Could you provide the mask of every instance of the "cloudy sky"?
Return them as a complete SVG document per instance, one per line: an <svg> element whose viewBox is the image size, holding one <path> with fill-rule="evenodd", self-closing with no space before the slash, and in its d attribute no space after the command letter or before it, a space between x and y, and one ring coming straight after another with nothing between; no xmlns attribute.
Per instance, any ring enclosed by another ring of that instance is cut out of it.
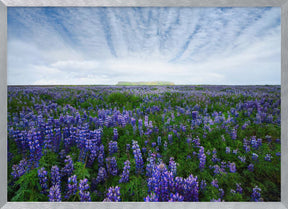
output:
<svg viewBox="0 0 288 209"><path fill-rule="evenodd" d="M8 85L42 85L65 84L115 84L119 81L169 81L179 84L280 84L281 74L281 45L280 8L8 8Z"/></svg>

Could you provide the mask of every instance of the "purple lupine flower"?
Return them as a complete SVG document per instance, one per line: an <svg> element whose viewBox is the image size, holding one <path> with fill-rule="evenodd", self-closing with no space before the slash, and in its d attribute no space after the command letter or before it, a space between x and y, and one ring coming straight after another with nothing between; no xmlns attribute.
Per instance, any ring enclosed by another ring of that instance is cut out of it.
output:
<svg viewBox="0 0 288 209"><path fill-rule="evenodd" d="M152 193L143 199L145 200L143 201L148 202L159 202L159 200L156 194L154 193Z"/></svg>
<svg viewBox="0 0 288 209"><path fill-rule="evenodd" d="M245 130L247 128L248 124L245 122L242 126L242 130Z"/></svg>
<svg viewBox="0 0 288 209"><path fill-rule="evenodd" d="M258 138L260 139L257 139L258 146L259 148L262 144L262 139Z"/></svg>
<svg viewBox="0 0 288 209"><path fill-rule="evenodd" d="M80 180L79 185L79 189L80 201L83 202L91 201L90 193L89 191L85 191L89 189L88 181L86 178L82 180Z"/></svg>
<svg viewBox="0 0 288 209"><path fill-rule="evenodd" d="M130 144L126 144L126 152L130 152L129 151L131 147L131 145Z"/></svg>
<svg viewBox="0 0 288 209"><path fill-rule="evenodd" d="M179 192L179 193L183 194L183 184L184 180L183 177L175 177L174 186L175 184L175 191Z"/></svg>
<svg viewBox="0 0 288 209"><path fill-rule="evenodd" d="M197 119L198 113L198 111L192 111L192 116L193 120Z"/></svg>
<svg viewBox="0 0 288 209"><path fill-rule="evenodd" d="M235 173L236 171L236 164L234 162L229 164L230 171L231 173Z"/></svg>
<svg viewBox="0 0 288 209"><path fill-rule="evenodd" d="M224 161L221 162L221 167L220 171L224 173L226 173L227 163Z"/></svg>
<svg viewBox="0 0 288 209"><path fill-rule="evenodd" d="M149 120L147 114L144 118L144 126L147 127L148 127L149 123Z"/></svg>
<svg viewBox="0 0 288 209"><path fill-rule="evenodd" d="M115 152L116 154L118 149L117 145L117 141L110 141L109 144L109 155L112 156Z"/></svg>
<svg viewBox="0 0 288 209"><path fill-rule="evenodd" d="M257 141L256 136L252 136L250 142L251 145L253 149L257 149L258 145Z"/></svg>
<svg viewBox="0 0 288 209"><path fill-rule="evenodd" d="M133 140L132 143L132 147L135 160L136 166L136 173L141 174L143 171L144 162L143 161L141 152L139 147L138 142Z"/></svg>
<svg viewBox="0 0 288 209"><path fill-rule="evenodd" d="M247 138L243 138L243 145L248 145L250 143L248 139L247 141Z"/></svg>
<svg viewBox="0 0 288 209"><path fill-rule="evenodd" d="M139 130L142 129L143 123L142 119L140 119L139 118L138 123Z"/></svg>
<svg viewBox="0 0 288 209"><path fill-rule="evenodd" d="M154 192L160 201L168 201L169 199L169 186L173 181L173 174L167 170L165 164L161 163L157 166L156 166L154 170L153 169L152 177L148 179L148 192Z"/></svg>
<svg viewBox="0 0 288 209"><path fill-rule="evenodd" d="M264 158L265 161L271 161L272 157L271 154L266 154Z"/></svg>
<svg viewBox="0 0 288 209"><path fill-rule="evenodd" d="M201 180L200 185L200 190L203 191L205 190L207 185L206 180Z"/></svg>
<svg viewBox="0 0 288 209"><path fill-rule="evenodd" d="M107 198L112 202L117 202L121 201L120 194L120 187L116 186L117 187L110 187L108 190L107 194Z"/></svg>
<svg viewBox="0 0 288 209"><path fill-rule="evenodd" d="M239 183L236 183L236 192L240 194L244 193L243 192L243 190L241 186L241 183L237 184Z"/></svg>
<svg viewBox="0 0 288 209"><path fill-rule="evenodd" d="M60 178L59 168L55 165L56 166L52 166L51 171L51 182L53 186L58 185L60 186L61 182L61 176Z"/></svg>
<svg viewBox="0 0 288 209"><path fill-rule="evenodd" d="M47 172L43 166L42 168L38 170L38 174L39 182L41 186L42 190L41 192L45 193L48 188L47 182L48 180L47 176Z"/></svg>
<svg viewBox="0 0 288 209"><path fill-rule="evenodd" d="M206 156L204 151L204 147L202 145L200 148L198 157L200 162L199 163L199 167L201 171L203 171L205 167L206 160Z"/></svg>
<svg viewBox="0 0 288 209"><path fill-rule="evenodd" d="M98 176L97 174L96 182L97 184L105 181L106 176L107 178L107 173L105 168L104 167L100 167L98 171Z"/></svg>
<svg viewBox="0 0 288 209"><path fill-rule="evenodd" d="M170 198L168 202L180 202L184 201L184 197L182 196L178 193L175 194L171 193L170 196Z"/></svg>
<svg viewBox="0 0 288 209"><path fill-rule="evenodd" d="M233 129L232 130L230 135L232 140L235 140L237 137L237 130Z"/></svg>
<svg viewBox="0 0 288 209"><path fill-rule="evenodd" d="M159 130L157 126L154 127L154 131L157 135L159 132ZM152 122L152 121L151 120L151 122ZM152 131L153 133L153 130Z"/></svg>
<svg viewBox="0 0 288 209"><path fill-rule="evenodd" d="M168 136L168 140L170 144L173 142L172 135L173 134L169 134Z"/></svg>
<svg viewBox="0 0 288 209"><path fill-rule="evenodd" d="M153 127L153 122L151 121L149 121L149 123L148 127L151 131Z"/></svg>
<svg viewBox="0 0 288 209"><path fill-rule="evenodd" d="M243 147L243 148L247 154L248 151L249 153L250 151L251 150L249 145L244 144Z"/></svg>
<svg viewBox="0 0 288 209"><path fill-rule="evenodd" d="M257 161L258 159L258 155L256 153L252 153L252 160Z"/></svg>
<svg viewBox="0 0 288 209"><path fill-rule="evenodd" d="M129 159L128 161L127 159L124 163L124 167L123 172L121 176L121 180L120 178L119 183L125 183L129 181L130 164L130 163Z"/></svg>
<svg viewBox="0 0 288 209"><path fill-rule="evenodd" d="M107 158L106 159L106 165L108 173L112 175L112 176L116 176L118 172L117 167L117 162L115 157L109 157Z"/></svg>
<svg viewBox="0 0 288 209"><path fill-rule="evenodd" d="M226 147L226 154L229 154L230 152L230 147Z"/></svg>
<svg viewBox="0 0 288 209"><path fill-rule="evenodd" d="M87 166L91 167L93 164L97 156L97 155L99 148L96 144L96 142L97 144L96 139L92 139L93 143L91 147L90 148L90 153L88 163L87 161Z"/></svg>
<svg viewBox="0 0 288 209"><path fill-rule="evenodd" d="M36 166L37 167L38 167L39 161L42 155L42 148L40 144L40 139L39 137L35 131L33 131L28 133L27 138L28 145L30 152L30 158L33 164L34 162Z"/></svg>
<svg viewBox="0 0 288 209"><path fill-rule="evenodd" d="M113 140L116 141L118 140L118 132L117 128L114 128L113 131Z"/></svg>
<svg viewBox="0 0 288 209"><path fill-rule="evenodd" d="M53 185L50 189L48 196L49 198L49 202L61 202L61 196L60 185L56 184L57 185Z"/></svg>
<svg viewBox="0 0 288 209"><path fill-rule="evenodd" d="M186 132L186 126L182 124L180 124L180 127L183 132Z"/></svg>
<svg viewBox="0 0 288 209"><path fill-rule="evenodd" d="M152 147L154 147L156 146L156 142L152 142L151 146L152 144Z"/></svg>
<svg viewBox="0 0 288 209"><path fill-rule="evenodd" d="M199 188L198 179L196 175L194 178L192 174L185 179L184 178L183 187L184 194L183 192L184 199L185 201L189 201L198 202L199 200Z"/></svg>
<svg viewBox="0 0 288 209"><path fill-rule="evenodd" d="M172 173L175 177L177 173L177 166L175 162L173 157L171 157L169 163L169 169Z"/></svg>
<svg viewBox="0 0 288 209"><path fill-rule="evenodd" d="M68 199L73 195L75 195L77 191L77 177L78 176L74 175L68 178L68 190L66 194L65 198Z"/></svg>
<svg viewBox="0 0 288 209"><path fill-rule="evenodd" d="M61 132L60 128L54 128L55 134L54 141L53 139L54 144L53 142L54 150L56 152L60 151L59 150L59 148L61 137Z"/></svg>
<svg viewBox="0 0 288 209"><path fill-rule="evenodd" d="M261 192L260 194L261 190L257 185L254 189L253 187L253 191L251 195L251 201L258 202L262 201L261 196Z"/></svg>
<svg viewBox="0 0 288 209"><path fill-rule="evenodd" d="M68 138L64 138L64 148L66 153L68 153L70 150L72 143L72 138L70 137L66 137ZM63 134L64 136L64 133Z"/></svg>
<svg viewBox="0 0 288 209"><path fill-rule="evenodd" d="M221 202L222 201L221 198L217 199L214 199L214 198L209 201L211 202Z"/></svg>
<svg viewBox="0 0 288 209"><path fill-rule="evenodd" d="M251 172L255 171L254 170L254 164L249 164L248 166L248 170Z"/></svg>
<svg viewBox="0 0 288 209"><path fill-rule="evenodd" d="M168 145L167 141L164 141L164 150L166 151L168 147Z"/></svg>
<svg viewBox="0 0 288 209"><path fill-rule="evenodd" d="M66 163L64 167L63 169L62 167L62 175L65 176L65 175L70 176L72 175L74 168L72 159L69 155L67 156L66 157L66 158L64 162Z"/></svg>
<svg viewBox="0 0 288 209"><path fill-rule="evenodd" d="M160 146L161 146L161 136L158 136L157 141L157 145Z"/></svg>
<svg viewBox="0 0 288 209"><path fill-rule="evenodd" d="M220 193L220 198L223 199L224 195L225 194L223 189L221 188L218 189L218 190Z"/></svg>
<svg viewBox="0 0 288 209"><path fill-rule="evenodd" d="M238 160L239 158L241 162L244 163L246 162L246 157L244 156L238 156Z"/></svg>
<svg viewBox="0 0 288 209"><path fill-rule="evenodd" d="M252 136L251 139L250 143L253 149L258 149L262 144L262 139L258 138L260 139L256 139L256 136Z"/></svg>
<svg viewBox="0 0 288 209"><path fill-rule="evenodd" d="M195 147L200 147L200 139L197 135L196 139L195 137L192 142L194 143Z"/></svg>
<svg viewBox="0 0 288 209"><path fill-rule="evenodd" d="M131 124L133 127L136 126L136 119L132 117L131 120Z"/></svg>
<svg viewBox="0 0 288 209"><path fill-rule="evenodd" d="M108 198L106 198L102 201L105 202L113 202Z"/></svg>
<svg viewBox="0 0 288 209"><path fill-rule="evenodd" d="M59 152L59 156L61 160L63 160L66 154L66 153L65 149L63 149Z"/></svg>
<svg viewBox="0 0 288 209"><path fill-rule="evenodd" d="M146 176L150 178L152 176L152 172L156 165L156 156L153 152L152 154L151 152L150 157L147 158L148 164L147 162L146 171Z"/></svg>
<svg viewBox="0 0 288 209"><path fill-rule="evenodd" d="M101 140L103 132L103 130L101 129L99 129L95 131L97 144L99 146L101 144Z"/></svg>
<svg viewBox="0 0 288 209"><path fill-rule="evenodd" d="M221 160L218 158L217 159L217 154L215 152L212 156L211 162L212 161L214 163L216 163Z"/></svg>
<svg viewBox="0 0 288 209"><path fill-rule="evenodd" d="M217 179L213 179L211 183L211 185L215 187L215 188L219 188L218 181Z"/></svg>
<svg viewBox="0 0 288 209"><path fill-rule="evenodd" d="M20 161L18 165L13 165L12 168L13 172L11 172L11 174L13 177L14 178L18 178L25 174L28 170L28 162L24 159Z"/></svg>
<svg viewBox="0 0 288 209"><path fill-rule="evenodd" d="M102 167L104 166L104 159L105 157L104 146L102 143L99 147L98 160L99 165Z"/></svg>
<svg viewBox="0 0 288 209"><path fill-rule="evenodd" d="M268 123L272 123L273 121L273 115L271 114L269 114L266 119L267 124Z"/></svg>
<svg viewBox="0 0 288 209"><path fill-rule="evenodd" d="M220 169L219 165L215 165L213 166L214 170L214 172L213 170L214 174L220 174Z"/></svg>

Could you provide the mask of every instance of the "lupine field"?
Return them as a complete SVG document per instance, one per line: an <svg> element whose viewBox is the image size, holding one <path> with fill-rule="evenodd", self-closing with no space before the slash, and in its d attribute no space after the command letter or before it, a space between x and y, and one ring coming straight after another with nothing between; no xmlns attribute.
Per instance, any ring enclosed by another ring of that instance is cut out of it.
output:
<svg viewBox="0 0 288 209"><path fill-rule="evenodd" d="M8 201L115 201L144 202L199 201L203 202L218 201L280 201L280 86L108 86L91 86L13 87L9 86L8 91Z"/></svg>

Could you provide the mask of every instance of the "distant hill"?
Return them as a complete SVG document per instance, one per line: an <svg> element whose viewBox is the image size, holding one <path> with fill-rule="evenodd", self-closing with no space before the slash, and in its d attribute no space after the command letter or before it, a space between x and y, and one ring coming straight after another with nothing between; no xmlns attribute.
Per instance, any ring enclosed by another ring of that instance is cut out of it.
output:
<svg viewBox="0 0 288 209"><path fill-rule="evenodd" d="M132 82L120 81L115 85L122 86L132 86L147 85L176 85L173 82L161 81L144 82Z"/></svg>

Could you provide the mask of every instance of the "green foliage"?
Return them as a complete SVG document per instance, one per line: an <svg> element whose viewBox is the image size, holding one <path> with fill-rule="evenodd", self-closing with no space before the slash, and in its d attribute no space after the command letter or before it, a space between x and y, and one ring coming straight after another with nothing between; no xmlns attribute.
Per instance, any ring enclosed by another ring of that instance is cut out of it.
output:
<svg viewBox="0 0 288 209"><path fill-rule="evenodd" d="M90 178L90 174L87 168L86 168L84 163L80 162L75 162L74 165L74 173L80 181L81 178L81 180L85 178Z"/></svg>
<svg viewBox="0 0 288 209"><path fill-rule="evenodd" d="M111 103L120 107L127 106L127 109L130 109L139 106L139 105L142 100L141 98L133 94L124 93L116 92L115 93L111 93L111 94L107 96L106 101L109 103Z"/></svg>
<svg viewBox="0 0 288 209"><path fill-rule="evenodd" d="M144 200L143 196L144 197L148 196L147 191L148 190L146 180L140 177L136 176L132 176L130 179L129 183L128 183L124 186L123 184L122 189L123 198L122 199L127 201L127 200L139 202Z"/></svg>
<svg viewBox="0 0 288 209"><path fill-rule="evenodd" d="M40 168L43 167L48 171L51 170L52 166L56 165L59 166L58 155L58 154L53 152L49 150L43 150L45 154L46 151L46 154L44 155L42 155L41 159L39 161L39 166ZM53 164L50 163L53 162Z"/></svg>
<svg viewBox="0 0 288 209"><path fill-rule="evenodd" d="M46 201L49 199L45 195L40 193L41 191L41 187L39 183L38 177L38 173L37 169L33 169L19 178L15 183L14 188L17 191L15 196L11 198L11 201Z"/></svg>

